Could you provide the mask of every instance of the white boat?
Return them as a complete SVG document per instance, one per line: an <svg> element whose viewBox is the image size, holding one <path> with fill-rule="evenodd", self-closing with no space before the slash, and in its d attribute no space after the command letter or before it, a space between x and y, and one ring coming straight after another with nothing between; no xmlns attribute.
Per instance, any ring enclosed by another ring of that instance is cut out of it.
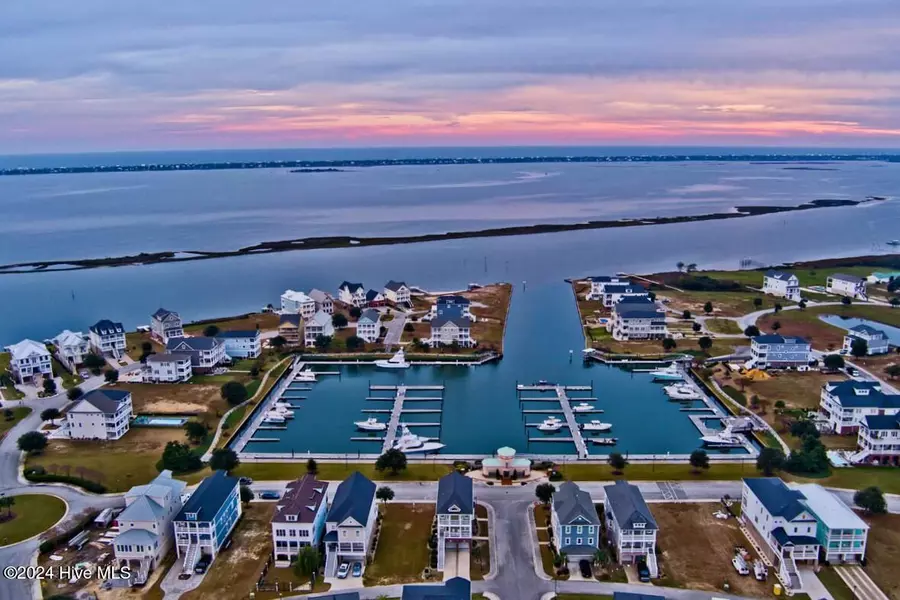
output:
<svg viewBox="0 0 900 600"><path fill-rule="evenodd" d="M537 426L537 430L548 432L559 431L563 427L563 423L560 419L556 417L550 416L545 419L542 423Z"/></svg>
<svg viewBox="0 0 900 600"><path fill-rule="evenodd" d="M374 363L376 367L388 369L405 369L411 366L409 362L405 358L404 350L402 348L389 359L376 360Z"/></svg>
<svg viewBox="0 0 900 600"><path fill-rule="evenodd" d="M600 420L592 420L582 425L582 429L585 431L604 432L608 431L612 428L612 424L599 421Z"/></svg>
<svg viewBox="0 0 900 600"><path fill-rule="evenodd" d="M276 414L286 419L294 418L294 411L283 407L273 407L269 412L273 414Z"/></svg>
<svg viewBox="0 0 900 600"><path fill-rule="evenodd" d="M596 445L609 446L613 446L617 444L617 438L589 438L590 442Z"/></svg>
<svg viewBox="0 0 900 600"><path fill-rule="evenodd" d="M650 371L651 375L655 381L682 381L684 377L680 369L674 364L670 364L669 366Z"/></svg>
<svg viewBox="0 0 900 600"><path fill-rule="evenodd" d="M414 453L424 453L438 451L446 446L438 441L433 441L427 437L419 436L410 432L408 428L405 424L401 424L401 434L395 441L393 445L393 449L399 450L405 454Z"/></svg>
<svg viewBox="0 0 900 600"><path fill-rule="evenodd" d="M263 419L263 423L274 424L285 424L285 417L277 412L270 411L265 413Z"/></svg>
<svg viewBox="0 0 900 600"><path fill-rule="evenodd" d="M384 431L387 427L387 423L379 422L375 417L370 417L363 421L358 421L354 423L357 428L364 431Z"/></svg>
<svg viewBox="0 0 900 600"><path fill-rule="evenodd" d="M690 386L682 383L683 384L676 384L668 385L663 388L668 397L674 400L697 400L702 399L702 396L694 389Z"/></svg>
<svg viewBox="0 0 900 600"><path fill-rule="evenodd" d="M891 246L900 246L900 240L895 240L897 239L889 241L886 243Z"/></svg>
<svg viewBox="0 0 900 600"><path fill-rule="evenodd" d="M701 439L705 446L713 448L728 448L743 447L746 441L745 437L741 435L733 433L731 426L727 426L721 431L710 435L702 436Z"/></svg>
<svg viewBox="0 0 900 600"><path fill-rule="evenodd" d="M589 404L584 402L581 402L571 407L574 412L583 412L590 411L594 410L594 405Z"/></svg>
<svg viewBox="0 0 900 600"><path fill-rule="evenodd" d="M314 371L309 370L305 370L298 373L294 381L303 382L316 382L316 375Z"/></svg>

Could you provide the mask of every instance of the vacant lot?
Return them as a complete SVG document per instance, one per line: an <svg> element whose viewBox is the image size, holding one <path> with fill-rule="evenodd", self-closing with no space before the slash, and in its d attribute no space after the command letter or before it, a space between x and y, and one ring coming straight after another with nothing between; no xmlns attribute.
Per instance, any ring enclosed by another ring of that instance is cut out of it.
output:
<svg viewBox="0 0 900 600"><path fill-rule="evenodd" d="M382 507L383 520L378 544L373 562L365 569L364 580L366 585L385 585L423 581L422 572L429 564L430 552L427 546L435 513L433 503L419 504L391 504Z"/></svg>
<svg viewBox="0 0 900 600"><path fill-rule="evenodd" d="M135 413L194 415L211 427L215 427L221 417L230 407L226 401L221 398L220 386L203 384L118 384L117 388L128 391L132 394L133 409Z"/></svg>
<svg viewBox="0 0 900 600"><path fill-rule="evenodd" d="M873 581L892 599L900 599L900 572L897 568L897 558L900 554L900 515L889 514L870 517L864 517L871 527L868 537L866 556L868 561L866 571Z"/></svg>
<svg viewBox="0 0 900 600"><path fill-rule="evenodd" d="M270 330L277 330L279 321L279 315L275 313L253 313L251 314L235 317L227 317L217 320L211 320L189 324L184 326L185 333L189 335L201 335L204 329L210 325L216 325L221 331L236 330L250 330L259 329L263 331Z"/></svg>
<svg viewBox="0 0 900 600"><path fill-rule="evenodd" d="M705 325L710 332L717 334L738 334L742 333L740 328L736 322L730 319L715 318L705 320Z"/></svg>
<svg viewBox="0 0 900 600"><path fill-rule="evenodd" d="M754 311L773 307L776 301L785 306L794 304L783 299L777 299L757 293L748 291L720 292L692 291L678 292L667 289L658 292L658 296L668 307L680 313L687 309L694 315L701 316L706 314L703 309L706 302L711 302L713 306L713 312L709 316L737 317ZM753 300L757 298L762 299L763 303L760 307L756 307Z"/></svg>
<svg viewBox="0 0 900 600"><path fill-rule="evenodd" d="M761 330L770 331L773 323L777 321L782 325L778 333L784 335L796 335L810 339L814 347L821 350L829 350L838 349L842 346L845 330L826 323L819 318L820 315L832 315L863 318L893 326L900 326L900 310L882 306L864 305L855 304L848 306L833 306L813 307L802 310L783 311L775 315L771 314L763 317L757 323Z"/></svg>

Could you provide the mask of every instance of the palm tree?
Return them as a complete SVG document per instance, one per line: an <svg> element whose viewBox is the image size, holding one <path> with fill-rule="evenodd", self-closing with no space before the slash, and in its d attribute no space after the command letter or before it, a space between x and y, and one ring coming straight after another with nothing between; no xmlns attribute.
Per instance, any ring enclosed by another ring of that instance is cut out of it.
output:
<svg viewBox="0 0 900 600"><path fill-rule="evenodd" d="M594 554L594 561L598 566L602 566L606 564L609 559L609 555L607 551L602 548L598 548Z"/></svg>
<svg viewBox="0 0 900 600"><path fill-rule="evenodd" d="M678 269L679 272L683 271L684 267L685 267L685 263L681 261L679 261L676 265Z"/></svg>

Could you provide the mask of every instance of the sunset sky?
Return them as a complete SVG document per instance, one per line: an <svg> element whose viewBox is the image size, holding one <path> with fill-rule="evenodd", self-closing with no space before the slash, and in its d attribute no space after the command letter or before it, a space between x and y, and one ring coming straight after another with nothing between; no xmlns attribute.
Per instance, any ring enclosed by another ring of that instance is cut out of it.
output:
<svg viewBox="0 0 900 600"><path fill-rule="evenodd" d="M3 0L0 25L0 154L179 148L586 144L609 145L722 145L890 147L900 146L900 0L277 0L154 0Z"/></svg>

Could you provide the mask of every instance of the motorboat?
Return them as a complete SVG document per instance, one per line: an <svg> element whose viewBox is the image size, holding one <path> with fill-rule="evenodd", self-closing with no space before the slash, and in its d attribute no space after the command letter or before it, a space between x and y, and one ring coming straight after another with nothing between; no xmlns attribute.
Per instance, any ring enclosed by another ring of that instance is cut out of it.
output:
<svg viewBox="0 0 900 600"><path fill-rule="evenodd" d="M384 431L387 427L387 423L379 422L375 417L370 417L363 421L358 421L354 422L355 426L360 430L365 431Z"/></svg>
<svg viewBox="0 0 900 600"><path fill-rule="evenodd" d="M606 446L613 446L617 444L618 438L590 438L589 440L592 444Z"/></svg>
<svg viewBox="0 0 900 600"><path fill-rule="evenodd" d="M547 380L542 379L537 381L536 385L539 386L550 386L554 385L553 383Z"/></svg>
<svg viewBox="0 0 900 600"><path fill-rule="evenodd" d="M733 432L730 426L726 426L722 431L700 437L704 445L711 448L730 448L743 447L746 442L746 438Z"/></svg>
<svg viewBox="0 0 900 600"><path fill-rule="evenodd" d="M673 400L698 400L703 398L695 389L688 385L682 383L680 384L676 384L668 385L663 388L668 397Z"/></svg>
<svg viewBox="0 0 900 600"><path fill-rule="evenodd" d="M411 365L405 358L404 350L402 348L389 359L376 360L374 363L376 367L388 369L405 369L410 367Z"/></svg>
<svg viewBox="0 0 900 600"><path fill-rule="evenodd" d="M291 404L282 400L280 400L273 403L274 409L283 410L290 410L294 407Z"/></svg>
<svg viewBox="0 0 900 600"><path fill-rule="evenodd" d="M263 423L272 424L285 424L285 418L280 412L270 411L265 413L262 419Z"/></svg>
<svg viewBox="0 0 900 600"><path fill-rule="evenodd" d="M670 364L669 366L650 371L650 375L653 377L654 381L682 381L684 378L682 371L674 364Z"/></svg>
<svg viewBox="0 0 900 600"><path fill-rule="evenodd" d="M894 246L900 246L900 240L898 240L894 239L896 240L891 240L887 242L887 245Z"/></svg>
<svg viewBox="0 0 900 600"><path fill-rule="evenodd" d="M582 430L587 431L604 432L608 431L612 428L612 424L599 421L600 420L592 420L582 425Z"/></svg>
<svg viewBox="0 0 900 600"><path fill-rule="evenodd" d="M295 378L295 381L300 382L316 382L316 375L314 371L308 369L303 371L299 372Z"/></svg>
<svg viewBox="0 0 900 600"><path fill-rule="evenodd" d="M538 425L537 428L540 431L548 432L552 432L559 431L563 427L563 423L560 419L556 417L551 416L546 418L543 422Z"/></svg>
<svg viewBox="0 0 900 600"><path fill-rule="evenodd" d="M427 437L419 436L410 432L409 428L405 424L401 424L401 434L395 441L392 448L400 451L405 454L435 452L446 446L438 441L433 441Z"/></svg>
<svg viewBox="0 0 900 600"><path fill-rule="evenodd" d="M583 402L579 402L579 403L571 407L574 412L583 412L590 411L594 410L594 405Z"/></svg>

